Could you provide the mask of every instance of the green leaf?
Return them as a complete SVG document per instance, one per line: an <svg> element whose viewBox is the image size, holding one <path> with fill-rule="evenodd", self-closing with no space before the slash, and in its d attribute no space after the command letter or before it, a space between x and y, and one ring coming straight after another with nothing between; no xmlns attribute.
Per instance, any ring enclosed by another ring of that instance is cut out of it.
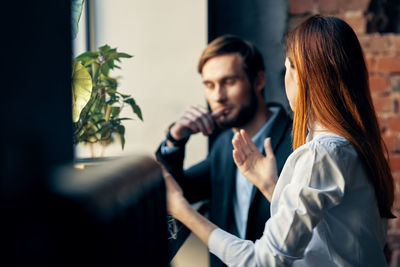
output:
<svg viewBox="0 0 400 267"><path fill-rule="evenodd" d="M139 119L143 121L142 113L140 108L135 102L133 98L127 98L129 99L125 99L124 102L129 104L131 107L133 111L139 118Z"/></svg>
<svg viewBox="0 0 400 267"><path fill-rule="evenodd" d="M118 57L121 58L132 58L133 56L126 53L124 53L120 52L119 54L118 52Z"/></svg>
<svg viewBox="0 0 400 267"><path fill-rule="evenodd" d="M114 90L116 94L116 92L118 84L117 80L113 78L108 77L104 77L107 79L104 79L104 83L105 83L107 87L110 87L110 89Z"/></svg>
<svg viewBox="0 0 400 267"><path fill-rule="evenodd" d="M124 149L125 141L124 135L125 133L125 127L123 125L119 125L117 128L117 132L119 137L122 148L123 149Z"/></svg>
<svg viewBox="0 0 400 267"><path fill-rule="evenodd" d="M111 137L111 128L108 126L104 126L104 127L100 129L100 137L103 141L103 139L107 139Z"/></svg>
<svg viewBox="0 0 400 267"><path fill-rule="evenodd" d="M71 3L71 24L72 38L75 39L77 35L78 31L79 27L78 29L79 21L81 16L84 0L72 0Z"/></svg>
<svg viewBox="0 0 400 267"><path fill-rule="evenodd" d="M93 82L97 82L98 78L100 74L100 68L98 64L96 63L91 65L92 68Z"/></svg>
<svg viewBox="0 0 400 267"><path fill-rule="evenodd" d="M97 59L99 55L98 52L94 52L89 51L85 52L76 57L76 60L80 61L92 59Z"/></svg>
<svg viewBox="0 0 400 267"><path fill-rule="evenodd" d="M82 110L90 100L92 89L92 79L86 68L82 66L79 62L73 60L72 73L72 95L73 99L72 103L73 107L73 121L76 122L79 120L80 114Z"/></svg>
<svg viewBox="0 0 400 267"><path fill-rule="evenodd" d="M90 59L84 62L83 63L84 66L86 67L95 62L96 62L97 58L92 58L94 59Z"/></svg>
<svg viewBox="0 0 400 267"><path fill-rule="evenodd" d="M113 59L117 59L118 56L118 52L117 54L116 49L112 49L110 50L105 54L107 58L115 60Z"/></svg>
<svg viewBox="0 0 400 267"><path fill-rule="evenodd" d="M101 67L101 72L104 76L108 76L109 75L109 71L110 69L108 65L107 64L103 64Z"/></svg>
<svg viewBox="0 0 400 267"><path fill-rule="evenodd" d="M113 118L117 117L119 114L121 110L121 108L119 107L112 107L112 111L111 114Z"/></svg>
<svg viewBox="0 0 400 267"><path fill-rule="evenodd" d="M115 60L111 59L107 62L108 67L111 69L115 68L114 67L114 61Z"/></svg>
<svg viewBox="0 0 400 267"><path fill-rule="evenodd" d="M119 96L120 95L125 99L130 97L132 95L126 95L118 92Z"/></svg>
<svg viewBox="0 0 400 267"><path fill-rule="evenodd" d="M99 51L103 53L105 53L109 51L111 49L109 45L106 44L104 45L100 47L99 46Z"/></svg>
<svg viewBox="0 0 400 267"><path fill-rule="evenodd" d="M117 128L117 132L120 134L124 135L125 133L125 127L123 125L119 125Z"/></svg>

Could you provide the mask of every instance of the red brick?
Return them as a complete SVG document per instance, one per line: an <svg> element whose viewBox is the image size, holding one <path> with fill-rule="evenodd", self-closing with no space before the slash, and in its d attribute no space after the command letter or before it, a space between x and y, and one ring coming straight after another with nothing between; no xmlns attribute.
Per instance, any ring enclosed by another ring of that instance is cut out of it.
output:
<svg viewBox="0 0 400 267"><path fill-rule="evenodd" d="M380 113L376 112L377 113L377 117L379 126L380 129L382 134L386 131L387 127L388 121L387 119L382 117Z"/></svg>
<svg viewBox="0 0 400 267"><path fill-rule="evenodd" d="M384 95L386 96L374 96L373 99L373 103L375 108L376 114L377 112L379 116L380 114L381 113L393 113L394 111L394 100L390 95L388 96Z"/></svg>
<svg viewBox="0 0 400 267"><path fill-rule="evenodd" d="M381 34L372 34L370 35L369 35L371 39L370 41L368 50L370 53L377 54L381 53L390 49L390 42L388 37L380 35Z"/></svg>
<svg viewBox="0 0 400 267"><path fill-rule="evenodd" d="M390 128L390 131L395 132L400 132L400 116L398 115L388 119L387 122L387 126L389 130Z"/></svg>
<svg viewBox="0 0 400 267"><path fill-rule="evenodd" d="M398 55L400 55L400 34L390 34L389 37L389 39L391 43L391 50Z"/></svg>
<svg viewBox="0 0 400 267"><path fill-rule="evenodd" d="M366 32L366 19L362 12L360 11L347 11L345 12L340 14L339 17L346 21L357 34L361 34Z"/></svg>
<svg viewBox="0 0 400 267"><path fill-rule="evenodd" d="M333 13L338 11L340 6L340 5L339 1L325 0L320 0L319 3L319 12L322 13Z"/></svg>
<svg viewBox="0 0 400 267"><path fill-rule="evenodd" d="M392 209L394 213L400 214L400 195L399 184L399 180L395 178L395 176L393 176L394 178L394 198L393 209ZM399 220L399 216L396 220L396 221L391 220L389 223L390 226L392 226L392 228L399 228L397 227L396 226L397 222L395 222ZM397 236L395 237L399 236L400 238L400 229L395 233L392 231L393 234L392 237Z"/></svg>
<svg viewBox="0 0 400 267"><path fill-rule="evenodd" d="M382 76L375 75L371 75L369 79L371 92L382 92L386 91L388 86L388 82L386 78Z"/></svg>
<svg viewBox="0 0 400 267"><path fill-rule="evenodd" d="M400 74L394 74L389 77L389 82L391 90L395 92L399 92L400 90Z"/></svg>
<svg viewBox="0 0 400 267"><path fill-rule="evenodd" d="M314 0L289 0L289 14L297 14L310 13L314 13L315 5Z"/></svg>
<svg viewBox="0 0 400 267"><path fill-rule="evenodd" d="M371 0L332 0L333 2L337 1L340 2L341 8L343 10L358 10L363 12L367 10Z"/></svg>
<svg viewBox="0 0 400 267"><path fill-rule="evenodd" d="M400 191L399 187L400 177L400 172L392 172L393 177L395 181L395 194L398 198L399 201L400 199Z"/></svg>
<svg viewBox="0 0 400 267"><path fill-rule="evenodd" d="M400 171L400 154L396 153L395 154L391 154L390 157L390 162L389 160L390 166L392 173Z"/></svg>
<svg viewBox="0 0 400 267"><path fill-rule="evenodd" d="M395 72L400 72L400 56L385 56L381 57L377 57L376 60L376 69L380 71Z"/></svg>
<svg viewBox="0 0 400 267"><path fill-rule="evenodd" d="M399 218L400 212L399 196L400 194L396 188L398 188L398 182L395 181L395 195L392 211L397 218L388 222L388 226L390 227L390 233L397 232L400 230L399 224L400 220ZM397 235L390 235L392 236L391 240L397 239L398 233L395 234Z"/></svg>
<svg viewBox="0 0 400 267"><path fill-rule="evenodd" d="M372 55L366 54L365 55L365 61L367 66L368 72L373 72L375 69L375 59Z"/></svg>
<svg viewBox="0 0 400 267"><path fill-rule="evenodd" d="M360 34L357 36L362 48L364 52L365 53L369 53L370 42L372 41L371 34Z"/></svg>
<svg viewBox="0 0 400 267"><path fill-rule="evenodd" d="M382 137L387 148L389 152L393 152L397 150L396 143L396 137L393 135L383 134Z"/></svg>

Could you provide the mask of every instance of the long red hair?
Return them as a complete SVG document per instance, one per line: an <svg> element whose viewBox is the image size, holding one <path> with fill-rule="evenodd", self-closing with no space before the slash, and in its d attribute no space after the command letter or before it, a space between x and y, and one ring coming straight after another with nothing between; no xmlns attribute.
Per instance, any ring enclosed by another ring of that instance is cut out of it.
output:
<svg viewBox="0 0 400 267"><path fill-rule="evenodd" d="M298 74L298 90L294 110L293 135L293 149L297 148L305 143L308 128L313 122L317 122L328 130L345 138L353 145L364 164L370 182L374 188L381 217L394 218L391 210L394 199L394 190L393 179L386 156L388 155L386 147L381 136L370 93L367 70L361 47L355 33L347 23L340 19L333 17L324 17L317 15L308 19L287 35L286 46L287 55L293 64Z"/></svg>

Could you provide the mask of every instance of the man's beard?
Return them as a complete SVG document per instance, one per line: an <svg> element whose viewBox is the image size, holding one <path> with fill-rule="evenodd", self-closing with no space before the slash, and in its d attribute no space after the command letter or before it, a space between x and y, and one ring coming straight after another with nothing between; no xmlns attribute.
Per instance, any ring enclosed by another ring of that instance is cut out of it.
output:
<svg viewBox="0 0 400 267"><path fill-rule="evenodd" d="M241 107L238 114L235 118L229 120L217 122L218 126L224 129L231 128L240 128L244 126L250 122L254 117L258 107L258 104L255 92L253 88L252 89L250 94L250 100L248 104Z"/></svg>

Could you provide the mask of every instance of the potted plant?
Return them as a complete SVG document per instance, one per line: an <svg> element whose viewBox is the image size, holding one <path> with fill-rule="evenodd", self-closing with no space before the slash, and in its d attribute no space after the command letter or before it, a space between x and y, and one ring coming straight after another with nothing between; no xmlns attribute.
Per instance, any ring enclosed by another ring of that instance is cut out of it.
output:
<svg viewBox="0 0 400 267"><path fill-rule="evenodd" d="M100 46L97 51L91 51L85 52L75 58L72 63L72 83L73 127L74 137L73 139L75 144L81 143L91 145L92 157L94 157L93 144L99 144L103 147L102 152L104 152L104 147L112 143L118 138L123 150L125 143L125 128L121 121L132 119L118 117L124 106L129 105L140 120L143 120L141 109L130 95L123 94L118 91L118 82L116 78L110 76L110 72L115 68L120 68L116 63L121 61L120 58L131 58L132 56L126 53L118 52L116 48L112 48L108 45ZM82 11L84 0L72 0L71 5L72 12L71 21L71 27L73 38L77 38L78 26Z"/></svg>
<svg viewBox="0 0 400 267"><path fill-rule="evenodd" d="M74 140L75 144L81 143L88 144L93 148L93 144L100 144L103 148L118 139L123 150L125 143L125 128L122 121L132 119L125 117L120 117L120 113L125 106L130 106L134 114L141 120L143 119L141 110L131 95L123 94L118 91L118 79L109 75L114 68L121 68L116 64L120 62L122 58L131 58L132 56L126 53L118 52L116 48L112 48L108 45L100 46L97 51L91 51L85 52L78 56L73 62L73 122ZM94 157L92 149L92 157Z"/></svg>

